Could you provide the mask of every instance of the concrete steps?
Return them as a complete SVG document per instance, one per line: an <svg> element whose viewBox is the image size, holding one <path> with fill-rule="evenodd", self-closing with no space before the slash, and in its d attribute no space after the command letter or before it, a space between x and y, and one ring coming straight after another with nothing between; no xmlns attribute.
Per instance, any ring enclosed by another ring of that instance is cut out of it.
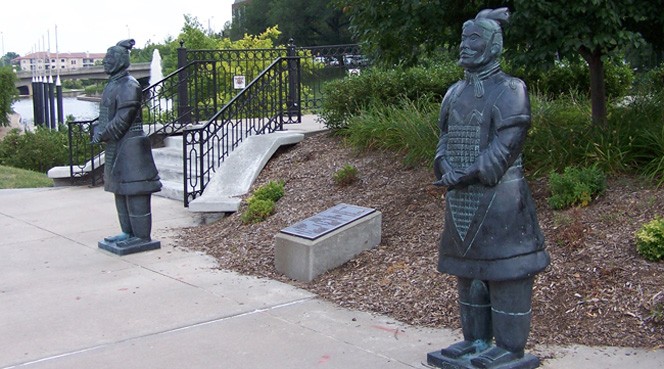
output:
<svg viewBox="0 0 664 369"><path fill-rule="evenodd" d="M182 136L169 136L164 141L165 146L160 148L156 148L152 150L154 161L159 173L163 187L160 192L155 193L155 195L176 200L183 201L184 197L183 184L184 179L183 166L183 145Z"/></svg>

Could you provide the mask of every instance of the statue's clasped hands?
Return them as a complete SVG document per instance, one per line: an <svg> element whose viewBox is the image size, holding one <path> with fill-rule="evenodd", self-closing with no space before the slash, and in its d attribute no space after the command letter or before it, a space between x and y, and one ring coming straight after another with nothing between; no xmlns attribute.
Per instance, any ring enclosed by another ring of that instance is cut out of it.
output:
<svg viewBox="0 0 664 369"><path fill-rule="evenodd" d="M91 141L92 144L97 144L101 142L102 141L100 133L95 133L92 138Z"/></svg>

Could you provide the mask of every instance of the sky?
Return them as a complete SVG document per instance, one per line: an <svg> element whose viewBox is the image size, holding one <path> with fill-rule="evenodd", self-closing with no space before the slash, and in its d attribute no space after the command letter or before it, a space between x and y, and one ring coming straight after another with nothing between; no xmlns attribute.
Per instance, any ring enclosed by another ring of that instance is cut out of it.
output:
<svg viewBox="0 0 664 369"><path fill-rule="evenodd" d="M105 53L107 49L121 40L132 38L136 40L136 47L141 48L150 41L161 44L168 37L177 37L183 27L185 14L196 17L206 30L209 26L213 32L219 32L232 17L231 6L234 0L183 0L179 1L129 0L63 0L59 2L48 0L28 0L24 2L12 2L13 5L0 13L0 32L2 44L2 56L11 51L23 56L34 51Z"/></svg>

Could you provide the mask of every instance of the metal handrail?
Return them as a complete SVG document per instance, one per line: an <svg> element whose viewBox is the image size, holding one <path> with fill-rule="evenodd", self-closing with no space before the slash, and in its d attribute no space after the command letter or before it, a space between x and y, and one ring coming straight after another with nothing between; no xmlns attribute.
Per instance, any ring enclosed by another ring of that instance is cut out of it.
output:
<svg viewBox="0 0 664 369"><path fill-rule="evenodd" d="M217 168L229 154L236 147L246 138L253 135L275 132L283 129L283 124L301 122L299 85L286 83L292 73L299 73L300 57L279 57L254 79L238 94L209 120L199 127L187 127L183 133L184 201L186 207L190 201L201 195L208 184Z"/></svg>

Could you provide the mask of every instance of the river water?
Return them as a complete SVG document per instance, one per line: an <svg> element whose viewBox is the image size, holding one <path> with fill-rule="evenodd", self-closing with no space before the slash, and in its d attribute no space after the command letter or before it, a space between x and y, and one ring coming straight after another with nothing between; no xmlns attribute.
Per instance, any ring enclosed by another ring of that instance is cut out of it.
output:
<svg viewBox="0 0 664 369"><path fill-rule="evenodd" d="M69 115L73 115L76 120L90 120L99 116L99 102L94 102L79 100L74 97L63 97L63 115L65 119ZM22 97L14 103L12 107L16 113L20 114L23 123L31 125L34 123L33 104L31 97ZM55 112L57 116L57 100Z"/></svg>

